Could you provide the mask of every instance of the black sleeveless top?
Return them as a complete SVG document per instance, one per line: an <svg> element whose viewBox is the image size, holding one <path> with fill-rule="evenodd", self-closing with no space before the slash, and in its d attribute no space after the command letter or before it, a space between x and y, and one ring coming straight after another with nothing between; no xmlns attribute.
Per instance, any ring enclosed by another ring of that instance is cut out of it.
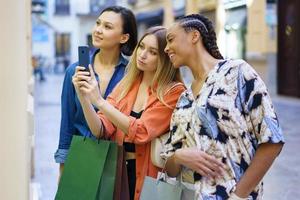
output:
<svg viewBox="0 0 300 200"><path fill-rule="evenodd" d="M136 179L136 160L134 159L130 160L127 160L126 163L128 178L129 190L130 196L130 200L134 200L135 189ZM133 143L124 142L123 144L126 152L130 152L135 153L135 144ZM143 109L141 112L137 113L133 111L131 111L130 116L134 117L138 119L140 118L143 112Z"/></svg>
<svg viewBox="0 0 300 200"><path fill-rule="evenodd" d="M130 152L134 153L135 151L135 144L133 143L124 142L124 145L123 143L126 152ZM134 117L138 119L140 118L143 112L143 109L142 111L138 113L133 111L131 111L130 116Z"/></svg>

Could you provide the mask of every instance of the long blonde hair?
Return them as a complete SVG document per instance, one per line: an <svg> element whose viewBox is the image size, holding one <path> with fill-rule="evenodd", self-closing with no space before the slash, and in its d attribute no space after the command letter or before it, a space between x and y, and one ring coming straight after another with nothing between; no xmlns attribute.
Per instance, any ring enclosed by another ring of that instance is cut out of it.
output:
<svg viewBox="0 0 300 200"><path fill-rule="evenodd" d="M182 81L179 69L174 69L168 55L163 51L166 46L166 28L159 26L154 26L156 27L149 28L139 41L137 45L127 66L127 72L123 79L121 80L119 84L122 89L121 92L117 98L118 103L125 97L135 81L142 75L143 71L139 70L136 65L137 61L137 50L139 47L142 40L148 35L153 35L156 37L158 44L158 54L159 56L158 61L158 65L152 82L151 87L152 92L156 92L158 99L164 104L169 107L165 102L163 98L167 90L172 82L182 82Z"/></svg>

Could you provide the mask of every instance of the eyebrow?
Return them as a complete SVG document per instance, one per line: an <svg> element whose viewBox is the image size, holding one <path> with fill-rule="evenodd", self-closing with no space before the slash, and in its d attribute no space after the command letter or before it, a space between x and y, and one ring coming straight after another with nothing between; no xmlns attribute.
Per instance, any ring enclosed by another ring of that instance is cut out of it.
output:
<svg viewBox="0 0 300 200"><path fill-rule="evenodd" d="M150 47L151 50L155 50L158 51L158 48ZM140 45L146 45L142 42L140 42Z"/></svg>
<svg viewBox="0 0 300 200"><path fill-rule="evenodd" d="M113 23L105 21L103 21L103 23L112 25L113 27ZM96 22L101 22L101 20L99 19L97 19Z"/></svg>
<svg viewBox="0 0 300 200"><path fill-rule="evenodd" d="M167 40L174 35L171 34L173 33L168 33L166 37Z"/></svg>
<svg viewBox="0 0 300 200"><path fill-rule="evenodd" d="M150 47L151 50L155 50L158 51L158 48Z"/></svg>

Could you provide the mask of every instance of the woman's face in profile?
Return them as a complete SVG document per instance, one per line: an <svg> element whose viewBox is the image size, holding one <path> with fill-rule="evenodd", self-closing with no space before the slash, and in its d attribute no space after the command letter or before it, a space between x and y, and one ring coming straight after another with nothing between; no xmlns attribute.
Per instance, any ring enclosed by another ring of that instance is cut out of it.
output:
<svg viewBox="0 0 300 200"><path fill-rule="evenodd" d="M96 21L92 31L92 42L94 47L98 48L107 49L112 48L119 45L122 39L123 33L123 21L120 14L112 11L106 11L101 14Z"/></svg>
<svg viewBox="0 0 300 200"><path fill-rule="evenodd" d="M177 24L174 24L174 25L167 29L167 37L166 35L167 44L165 50L164 50L168 55L174 67L177 68L181 66L185 65L185 61L188 57L188 52L190 45L188 41L189 36L181 26Z"/></svg>

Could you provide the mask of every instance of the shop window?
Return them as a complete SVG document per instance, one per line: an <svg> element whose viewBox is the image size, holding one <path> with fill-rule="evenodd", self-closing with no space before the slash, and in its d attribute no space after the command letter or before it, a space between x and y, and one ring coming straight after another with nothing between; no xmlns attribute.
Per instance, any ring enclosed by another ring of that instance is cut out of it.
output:
<svg viewBox="0 0 300 200"><path fill-rule="evenodd" d="M55 71L59 71L56 69L61 65L65 66L64 67L64 69L66 69L70 63L70 34L68 33L56 33L55 36L55 54L56 58Z"/></svg>
<svg viewBox="0 0 300 200"><path fill-rule="evenodd" d="M69 0L56 0L55 3L55 14L58 15L69 15L70 13L70 4Z"/></svg>

